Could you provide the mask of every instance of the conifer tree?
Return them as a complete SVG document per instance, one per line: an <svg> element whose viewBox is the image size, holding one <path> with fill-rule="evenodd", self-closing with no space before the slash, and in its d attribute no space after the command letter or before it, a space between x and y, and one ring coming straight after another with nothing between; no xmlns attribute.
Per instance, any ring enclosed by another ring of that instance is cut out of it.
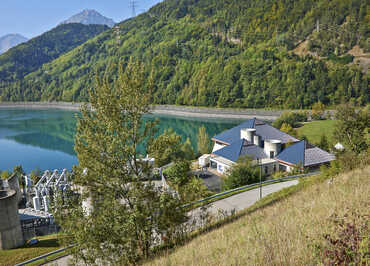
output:
<svg viewBox="0 0 370 266"><path fill-rule="evenodd" d="M204 126L203 126L199 128L197 139L198 151L199 154L208 154L210 151L210 140L208 135Z"/></svg>

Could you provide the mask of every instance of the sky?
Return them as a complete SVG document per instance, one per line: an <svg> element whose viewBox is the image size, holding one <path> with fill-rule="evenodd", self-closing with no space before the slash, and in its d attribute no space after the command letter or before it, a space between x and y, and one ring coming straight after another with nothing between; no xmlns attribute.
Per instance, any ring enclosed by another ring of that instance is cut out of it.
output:
<svg viewBox="0 0 370 266"><path fill-rule="evenodd" d="M7 34L13 33L17 33L29 38L35 37L53 28L63 21L85 9L94 9L106 17L111 18L116 22L120 22L130 17L132 13L130 6L130 0L0 0L0 37ZM152 6L162 1L160 0L136 0L136 14L141 13L148 10Z"/></svg>

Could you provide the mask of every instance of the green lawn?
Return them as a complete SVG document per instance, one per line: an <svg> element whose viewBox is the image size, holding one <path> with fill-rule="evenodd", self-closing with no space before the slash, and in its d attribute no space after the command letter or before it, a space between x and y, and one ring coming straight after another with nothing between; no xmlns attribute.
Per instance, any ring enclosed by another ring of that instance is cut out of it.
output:
<svg viewBox="0 0 370 266"><path fill-rule="evenodd" d="M330 142L333 143L334 141L333 137L334 127L336 123L336 120L323 120L319 121L316 121L304 123L303 126L298 128L297 130L300 135L305 135L308 139L309 142L313 143L317 143L319 142L322 135L325 134Z"/></svg>
<svg viewBox="0 0 370 266"><path fill-rule="evenodd" d="M26 245L19 248L8 250L0 250L0 266L8 266L16 264L31 259L35 257L40 256L53 251L62 248L58 242L58 235L50 235L36 238L40 241L36 245L30 246Z"/></svg>

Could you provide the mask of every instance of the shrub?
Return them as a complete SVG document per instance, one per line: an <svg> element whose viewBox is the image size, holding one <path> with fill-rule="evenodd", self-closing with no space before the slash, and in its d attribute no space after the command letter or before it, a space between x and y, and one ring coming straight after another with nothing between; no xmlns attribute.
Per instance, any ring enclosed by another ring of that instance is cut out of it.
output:
<svg viewBox="0 0 370 266"><path fill-rule="evenodd" d="M312 110L312 119L316 120L320 120L324 118L325 109L325 105L320 102L322 101L319 101L314 104L313 103Z"/></svg>
<svg viewBox="0 0 370 266"><path fill-rule="evenodd" d="M255 183L259 181L259 168L255 166L252 166L251 162L253 161L247 157L245 157L241 159L240 158L237 164L233 165L227 173L225 177L224 185L223 186L224 190L228 190L246 185Z"/></svg>
<svg viewBox="0 0 370 266"><path fill-rule="evenodd" d="M289 125L292 127L297 127L299 124L299 122L306 122L307 120L307 116L308 116L307 112L303 111L299 111L297 112L284 112L279 118L274 121L272 125L277 128L280 129L284 123Z"/></svg>
<svg viewBox="0 0 370 266"><path fill-rule="evenodd" d="M327 243L325 247L323 247L321 256L322 262L326 265L367 265L369 257L369 229L367 219L367 217L356 215L351 222L345 222L347 215L343 218L336 218L334 221L337 234L333 235L327 234L324 237Z"/></svg>

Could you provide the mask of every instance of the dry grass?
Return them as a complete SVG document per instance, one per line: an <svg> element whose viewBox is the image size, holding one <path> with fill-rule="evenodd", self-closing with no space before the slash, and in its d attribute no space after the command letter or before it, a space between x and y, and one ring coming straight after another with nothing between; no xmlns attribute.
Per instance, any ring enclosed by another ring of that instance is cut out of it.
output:
<svg viewBox="0 0 370 266"><path fill-rule="evenodd" d="M331 185L327 181L315 184L304 189L279 202L258 210L218 229L200 236L182 247L178 247L173 253L169 252L161 257L147 263L151 265L315 265L319 263L320 258L315 246L324 244L324 234L334 234L333 218L356 215L369 215L370 205L370 167L337 176Z"/></svg>

